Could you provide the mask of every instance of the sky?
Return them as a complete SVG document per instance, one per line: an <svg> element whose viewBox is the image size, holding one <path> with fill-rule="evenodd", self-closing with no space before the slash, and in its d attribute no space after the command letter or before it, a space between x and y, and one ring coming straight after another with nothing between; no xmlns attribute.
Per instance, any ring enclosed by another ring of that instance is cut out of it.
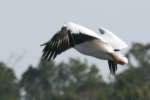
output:
<svg viewBox="0 0 150 100"><path fill-rule="evenodd" d="M67 22L71 21L80 24L89 28L97 32L98 32L98 28L103 27L107 28L120 37L125 41L130 47L133 42L143 42L145 43L150 42L150 27L149 29L150 23L150 5L149 7L150 1L148 0L0 0L0 57L0 61L2 61L9 65L9 66L15 70L17 76L20 77L23 72L27 69L30 64L36 66L38 63L42 53L43 48L39 46L44 42L49 40L55 33L55 32L59 30L61 26ZM82 60L86 58L90 64L94 63L100 67L101 72L103 75L109 73L106 61L102 61L91 57L84 56L79 53L73 49L70 49L56 58L55 62L66 61L71 57L74 58L79 58ZM121 69L121 67L118 68Z"/></svg>

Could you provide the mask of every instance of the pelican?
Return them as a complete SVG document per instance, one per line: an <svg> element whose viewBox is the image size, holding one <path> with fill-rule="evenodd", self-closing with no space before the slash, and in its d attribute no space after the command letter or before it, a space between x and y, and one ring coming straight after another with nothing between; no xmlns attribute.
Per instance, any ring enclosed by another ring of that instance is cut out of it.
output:
<svg viewBox="0 0 150 100"><path fill-rule="evenodd" d="M109 65L110 73L115 74L115 73L117 69L117 64L123 65L128 63L128 59L122 54L119 52L117 51L123 50L121 49L127 48L127 44L122 40L119 38L114 34L108 30L104 28L100 28L99 30L100 34L98 34L95 32L89 29L78 24L76 24L72 22L67 22L69 23L64 24L58 32L47 42L41 45L42 46L44 46L42 57L42 59L50 61L49 60L55 59L56 56L69 49L72 48L76 49L79 52L85 55L86 55L98 58L99 59L107 60Z"/></svg>

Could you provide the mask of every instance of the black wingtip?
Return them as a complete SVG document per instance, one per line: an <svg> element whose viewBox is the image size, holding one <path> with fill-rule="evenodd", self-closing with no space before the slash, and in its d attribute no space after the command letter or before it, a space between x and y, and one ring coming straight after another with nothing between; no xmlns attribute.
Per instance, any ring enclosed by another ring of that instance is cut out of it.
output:
<svg viewBox="0 0 150 100"><path fill-rule="evenodd" d="M40 46L44 46L48 43L46 42L47 43L40 44Z"/></svg>
<svg viewBox="0 0 150 100"><path fill-rule="evenodd" d="M104 30L100 28L99 31L102 35L103 34L106 32Z"/></svg>
<svg viewBox="0 0 150 100"><path fill-rule="evenodd" d="M46 44L42 44L39 46L44 46Z"/></svg>

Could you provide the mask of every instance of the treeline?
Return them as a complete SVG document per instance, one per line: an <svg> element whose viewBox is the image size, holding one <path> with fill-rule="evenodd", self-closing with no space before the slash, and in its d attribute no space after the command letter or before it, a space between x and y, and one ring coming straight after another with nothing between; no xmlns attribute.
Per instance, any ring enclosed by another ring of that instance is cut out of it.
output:
<svg viewBox="0 0 150 100"><path fill-rule="evenodd" d="M8 67L4 63L0 63L0 100L150 100L150 44L145 45L140 43L135 43L132 47L127 54L129 61L128 69L122 73L116 75L116 80L108 83L103 80L98 69L101 66L92 65L88 65L86 61L82 62L77 59L72 59L67 63L62 62L58 64L52 61L50 62L41 61L38 66L34 67L35 66L30 66L23 74L21 80L17 80L13 70Z"/></svg>

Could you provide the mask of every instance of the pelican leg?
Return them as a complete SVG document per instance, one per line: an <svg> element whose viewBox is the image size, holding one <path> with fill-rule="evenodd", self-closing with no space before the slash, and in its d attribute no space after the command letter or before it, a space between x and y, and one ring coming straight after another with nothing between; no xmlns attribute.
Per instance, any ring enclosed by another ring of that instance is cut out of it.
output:
<svg viewBox="0 0 150 100"><path fill-rule="evenodd" d="M108 63L110 71L111 74L115 75L117 70L117 64L113 61L108 60Z"/></svg>

